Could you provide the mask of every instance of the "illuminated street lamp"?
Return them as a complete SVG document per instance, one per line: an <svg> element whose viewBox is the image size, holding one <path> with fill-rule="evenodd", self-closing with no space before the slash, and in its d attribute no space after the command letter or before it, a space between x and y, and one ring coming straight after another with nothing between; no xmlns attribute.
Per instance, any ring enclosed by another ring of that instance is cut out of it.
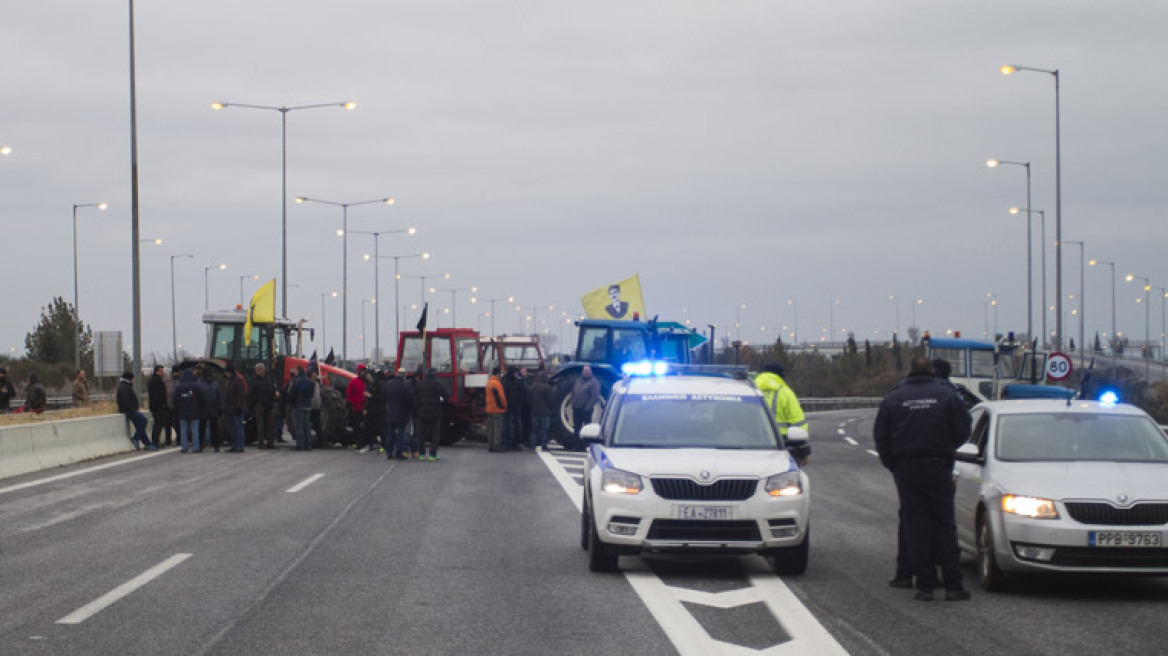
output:
<svg viewBox="0 0 1168 656"><path fill-rule="evenodd" d="M409 279L420 279L420 302L424 303L426 299L426 280L435 278L448 280L450 277L450 273L442 273L444 274L412 275L402 274L397 276L398 279L408 278ZM471 303L476 302L472 298Z"/></svg>
<svg viewBox="0 0 1168 656"><path fill-rule="evenodd" d="M376 311L376 298L372 299L363 299L361 300L362 342L362 359L367 359L367 348L366 337L367 333L366 329L365 318L366 315L365 308L366 303L373 304ZM382 357L379 352L378 357Z"/></svg>
<svg viewBox="0 0 1168 656"><path fill-rule="evenodd" d="M177 351L178 346L177 341L176 314L174 263L176 259L187 258L195 258L193 254L170 255L171 302L172 308L172 352L173 360L176 364L178 360Z"/></svg>
<svg viewBox="0 0 1168 656"><path fill-rule="evenodd" d="M375 287L375 297L379 297L379 282L380 278L379 273L379 237L384 234L394 234L405 233L410 236L416 235L416 228L410 226L409 228L383 231L350 231L354 234L359 234L370 235L374 237L375 245L375 267L374 271ZM380 345L380 334L379 319L381 311L379 306L375 306L375 349L378 353L378 357L382 357Z"/></svg>
<svg viewBox="0 0 1168 656"><path fill-rule="evenodd" d="M1128 274L1125 281L1131 282L1135 280L1140 280L1144 282L1144 286L1145 296L1142 300L1145 306L1145 351L1144 356L1147 363L1148 349L1150 342L1150 301L1149 296L1151 287L1149 278L1145 277ZM1141 298L1136 300L1141 303Z"/></svg>
<svg viewBox="0 0 1168 656"><path fill-rule="evenodd" d="M736 319L735 323L736 333L736 339L741 341L741 325L740 314L741 310L746 309L747 305L744 303L740 303L735 307L736 313Z"/></svg>
<svg viewBox="0 0 1168 656"><path fill-rule="evenodd" d="M794 320L792 338L793 343L798 343L798 309L797 302L792 299L788 299L786 303L794 309Z"/></svg>
<svg viewBox="0 0 1168 656"><path fill-rule="evenodd" d="M221 102L215 102L211 104L212 109L219 110L230 107L234 107L263 110L278 111L281 116L281 249L282 257L281 276L282 292L282 316L287 317L287 282L288 278L287 267L287 232L286 155L287 151L286 142L286 119L289 112L299 110L329 107L341 107L347 110L356 109L356 102L346 101L340 102L294 106L271 106Z"/></svg>
<svg viewBox="0 0 1168 656"><path fill-rule="evenodd" d="M72 216L73 220L73 266L74 288L74 305L73 309L75 320L74 328L75 356L75 369L81 369L80 346L82 335L82 325L79 309L78 261L77 218L77 209L87 207L96 207L103 212L109 205L103 201L98 203L91 203L73 204Z"/></svg>
<svg viewBox="0 0 1168 656"><path fill-rule="evenodd" d="M462 291L467 291L473 293L477 292L477 286L468 286L470 287L448 288L431 288L431 292L451 292L451 317L452 323L451 327L457 327L456 318L456 293Z"/></svg>
<svg viewBox="0 0 1168 656"><path fill-rule="evenodd" d="M491 320L491 336L493 337L497 336L495 329L495 303L498 301L505 301L510 304L515 302L515 297L511 296L506 297L477 299L472 297L470 302L476 303L480 300L491 303L491 310L490 314Z"/></svg>
<svg viewBox="0 0 1168 656"><path fill-rule="evenodd" d="M325 302L327 297L331 296L334 299L338 297L338 292L334 291L321 294L322 300L321 326L322 332L321 347L322 353L327 347L327 341L326 318L327 316Z"/></svg>
<svg viewBox="0 0 1168 656"><path fill-rule="evenodd" d="M1085 331L1084 327L1085 315L1085 293L1084 289L1085 273L1085 261L1084 256L1085 246L1083 241L1074 241L1068 240L1064 243L1071 245L1078 245L1080 249L1080 286L1078 304L1080 329L1079 334L1079 346L1081 358L1081 365L1085 367L1085 356L1084 349Z"/></svg>
<svg viewBox="0 0 1168 656"><path fill-rule="evenodd" d="M995 168L1003 164L1025 167L1026 173L1026 204L1025 209L1027 221L1027 333L1029 339L1033 339L1033 308L1034 302L1033 298L1032 253L1031 206L1031 162L1027 162L990 159L985 164L990 168Z"/></svg>
<svg viewBox="0 0 1168 656"><path fill-rule="evenodd" d="M0 155L5 155L5 156L11 153L12 152L12 148L6 145L4 146L0 146Z"/></svg>
<svg viewBox="0 0 1168 656"><path fill-rule="evenodd" d="M407 259L416 258L429 259L431 255L429 252L418 253L405 255L377 256L373 259L377 260L382 259L394 259L394 294L395 328L394 342L395 347L399 343L400 327L399 300L399 288L401 276L399 272L399 263L401 259ZM370 256L366 255L366 260L371 259Z"/></svg>
<svg viewBox="0 0 1168 656"><path fill-rule="evenodd" d="M209 271L213 269L224 270L228 267L224 262L216 265L204 266L205 274L205 283L204 287L205 295L205 310L209 310Z"/></svg>
<svg viewBox="0 0 1168 656"><path fill-rule="evenodd" d="M1056 347L1061 347L1063 334L1061 309L1062 299L1061 215L1061 148L1060 125L1060 78L1058 69L1044 69L1013 65L1004 65L1000 70L1005 75L1009 75L1017 71L1025 71L1043 73L1051 75L1054 82L1055 120L1055 179L1056 201L1055 223L1056 283L1056 314L1055 343Z"/></svg>
<svg viewBox="0 0 1168 656"><path fill-rule="evenodd" d="M342 208L342 228L338 233L343 239L342 258L343 262L342 271L343 276L342 295L342 360L348 360L347 355L347 239L348 235L347 220L347 211L349 207L362 205L377 204L394 205L395 199L391 197L348 203L343 203L300 196L294 199L296 203L301 204L310 202L328 205Z"/></svg>
<svg viewBox="0 0 1168 656"><path fill-rule="evenodd" d="M1027 219L1028 243L1031 230L1030 221L1030 217L1035 214L1040 215L1041 233L1041 303L1044 308L1046 305L1046 290L1047 286L1046 279L1046 247L1045 224L1045 214L1044 210L1029 209L1014 207L1009 207L1009 213L1014 214L1026 213ZM1042 330L1044 334L1044 347L1046 339L1046 316L1043 312L1042 326ZM1032 295L1028 294L1028 302L1033 303ZM1028 322L1028 329L1032 326ZM1028 258L1030 251L1028 247Z"/></svg>
<svg viewBox="0 0 1168 656"><path fill-rule="evenodd" d="M1111 319L1111 333L1112 339L1117 339L1116 328L1116 297L1115 262L1111 261L1106 261L1092 260L1087 263L1091 266L1096 266L1100 264L1105 264L1109 266L1111 270L1111 304L1112 308Z"/></svg>

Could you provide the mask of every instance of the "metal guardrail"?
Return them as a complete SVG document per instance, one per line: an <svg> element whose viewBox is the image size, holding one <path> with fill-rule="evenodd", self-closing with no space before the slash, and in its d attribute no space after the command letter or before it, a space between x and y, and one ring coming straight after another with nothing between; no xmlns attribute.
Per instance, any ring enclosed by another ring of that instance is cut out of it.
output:
<svg viewBox="0 0 1168 656"><path fill-rule="evenodd" d="M806 409L824 410L843 409L866 408L875 408L879 406L882 401L882 397L837 397L833 398L799 398L800 406Z"/></svg>
<svg viewBox="0 0 1168 656"><path fill-rule="evenodd" d="M46 400L46 411L58 410L75 407L72 397L48 397ZM90 403L110 401L114 401L116 397L114 393L106 393L102 394L90 394ZM23 399L12 398L9 406L14 409L24 406L25 400Z"/></svg>

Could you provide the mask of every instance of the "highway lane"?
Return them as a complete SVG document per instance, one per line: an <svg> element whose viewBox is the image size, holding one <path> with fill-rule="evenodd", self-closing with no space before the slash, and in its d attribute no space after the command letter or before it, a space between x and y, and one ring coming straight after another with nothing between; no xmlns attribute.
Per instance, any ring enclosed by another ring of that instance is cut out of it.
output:
<svg viewBox="0 0 1168 656"><path fill-rule="evenodd" d="M967 654L1158 653L1168 626L1163 611L1168 585L1159 579L1036 580L1017 592L992 595L978 591L967 566L972 602L925 604L887 586L895 545L895 494L890 478L870 453L872 410L817 413L812 416L812 557L806 576L777 578L758 557L702 560L621 558L629 575L592 575L578 544L579 515L567 491L579 485L578 457L560 453L548 459L530 453L490 454L478 443L447 448L441 462L392 462L379 455L332 451L133 455L126 464L40 485L10 489L61 473L53 472L0 482L0 654L116 653L121 654L350 654L813 653L815 623L848 654ZM76 624L58 622L167 561L174 565Z"/></svg>

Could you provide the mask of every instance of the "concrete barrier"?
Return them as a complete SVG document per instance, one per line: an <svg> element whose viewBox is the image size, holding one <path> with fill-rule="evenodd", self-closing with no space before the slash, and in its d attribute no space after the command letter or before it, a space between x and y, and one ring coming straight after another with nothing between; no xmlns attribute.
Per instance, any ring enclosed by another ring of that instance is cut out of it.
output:
<svg viewBox="0 0 1168 656"><path fill-rule="evenodd" d="M130 439L131 431L123 414L76 419L42 422L0 428L0 479L8 477L57 467L134 450Z"/></svg>

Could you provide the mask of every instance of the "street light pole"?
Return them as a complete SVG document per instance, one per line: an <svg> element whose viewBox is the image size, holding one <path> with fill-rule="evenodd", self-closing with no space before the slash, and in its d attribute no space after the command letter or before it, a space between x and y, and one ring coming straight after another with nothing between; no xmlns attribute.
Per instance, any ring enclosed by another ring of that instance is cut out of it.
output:
<svg viewBox="0 0 1168 656"><path fill-rule="evenodd" d="M240 306L243 307L244 301L244 279L250 278L256 280L260 279L258 275L244 275L240 277Z"/></svg>
<svg viewBox="0 0 1168 656"><path fill-rule="evenodd" d="M177 349L176 305L175 300L175 286L174 263L175 259L180 258L194 258L193 254L170 255L171 300L172 310L172 355L174 363L178 362Z"/></svg>
<svg viewBox="0 0 1168 656"><path fill-rule="evenodd" d="M798 343L798 315L797 302L792 299L788 299L787 304L793 307L794 313L794 323L793 338L792 336L793 343Z"/></svg>
<svg viewBox="0 0 1168 656"><path fill-rule="evenodd" d="M432 291L450 291L452 299L451 305L452 323L452 327L457 327L456 314L456 293L462 291L477 292L477 286L469 286L471 287L433 289Z"/></svg>
<svg viewBox="0 0 1168 656"><path fill-rule="evenodd" d="M889 300L895 304L895 321L896 319L894 335L899 336L900 329L899 306L899 300L898 296L894 295L890 295Z"/></svg>
<svg viewBox="0 0 1168 656"><path fill-rule="evenodd" d="M1062 305L1062 284L1061 275L1062 271L1061 236L1061 176L1060 93L1060 75L1058 69L1043 69L1012 65L1007 65L1000 68L1003 74L1008 75L1016 71L1026 71L1044 73L1052 75L1054 83L1055 117L1055 144L1056 224L1055 228L1056 260L1056 312L1055 347L1061 347L1063 334L1061 309Z"/></svg>
<svg viewBox="0 0 1168 656"><path fill-rule="evenodd" d="M342 360L348 360L347 355L347 239L348 235L347 222L347 211L349 207L356 206L381 203L380 204L392 205L397 201L391 197L348 203L344 203L299 196L295 198L295 202L299 204L310 202L328 205L342 208L342 226L341 235L343 240L342 257L343 262L342 271L343 275L342 294Z"/></svg>
<svg viewBox="0 0 1168 656"><path fill-rule="evenodd" d="M1149 368L1148 363L1148 351L1150 344L1150 300L1149 296L1151 288L1149 278L1145 277L1128 274L1125 279L1129 282L1136 280L1142 280L1144 284L1145 297L1143 301L1145 305L1145 344L1143 356L1145 360L1146 380L1148 377L1148 372Z"/></svg>
<svg viewBox="0 0 1168 656"><path fill-rule="evenodd" d="M1031 195L1031 162L1027 161L1023 162L1016 161L989 159L986 163L988 167L995 168L1001 164L1005 164L1025 167L1026 173L1026 205L1025 209L1027 221L1027 328L1028 339L1033 340L1033 291L1032 258Z"/></svg>
<svg viewBox="0 0 1168 656"><path fill-rule="evenodd" d="M375 252L373 257L375 265L374 277L375 279L375 298L380 298L379 291L379 237L384 234L406 233L412 237L416 232L416 228L410 227L408 228L383 231L360 231L354 230L352 234L357 234L370 235L374 237L375 245ZM384 359L384 355L381 350L380 345L380 330L379 323L380 311L379 306L375 306L375 350L379 359ZM365 259L370 259L369 255L365 255Z"/></svg>
<svg viewBox="0 0 1168 656"><path fill-rule="evenodd" d="M281 272L282 294L282 315L287 318L287 236L286 151L286 119L289 112L298 110L328 107L341 107L347 110L356 109L356 103L351 101L293 106L271 106L221 102L215 102L211 104L212 109L219 110L229 107L233 107L277 111L281 113L281 250L282 264Z"/></svg>
<svg viewBox="0 0 1168 656"><path fill-rule="evenodd" d="M1111 304L1112 308L1111 317L1111 340L1117 340L1116 329L1116 291L1115 268L1115 262L1111 261L1105 261L1091 260L1089 263L1090 266L1095 266L1099 264L1104 264L1109 265L1111 276Z"/></svg>
<svg viewBox="0 0 1168 656"><path fill-rule="evenodd" d="M220 270L226 270L226 263L222 263L215 266L204 266L205 272L205 310L209 310L209 271L213 268L217 268Z"/></svg>
<svg viewBox="0 0 1168 656"><path fill-rule="evenodd" d="M490 314L491 318L491 338L498 336L495 330L495 303L498 301L505 301L510 304L515 302L515 298L511 296L503 298L480 299L486 302L490 302L491 306L491 310ZM471 303L477 303L479 299L472 298Z"/></svg>
<svg viewBox="0 0 1168 656"><path fill-rule="evenodd" d="M1084 257L1085 245L1083 241L1073 241L1069 240L1064 243L1071 245L1078 245L1080 249L1080 279L1079 302L1079 317L1080 327L1079 336L1080 338L1079 347L1081 359L1080 366L1085 366L1085 359L1084 346L1085 332L1084 328L1085 318L1085 259Z"/></svg>
<svg viewBox="0 0 1168 656"><path fill-rule="evenodd" d="M74 318L73 334L75 346L75 369L81 369L80 345L82 337L82 324L79 311L78 254L77 221L77 209L85 207L96 207L103 212L108 206L106 202L93 203L73 204L72 216L73 236L73 266L74 288L74 304L73 308Z"/></svg>

